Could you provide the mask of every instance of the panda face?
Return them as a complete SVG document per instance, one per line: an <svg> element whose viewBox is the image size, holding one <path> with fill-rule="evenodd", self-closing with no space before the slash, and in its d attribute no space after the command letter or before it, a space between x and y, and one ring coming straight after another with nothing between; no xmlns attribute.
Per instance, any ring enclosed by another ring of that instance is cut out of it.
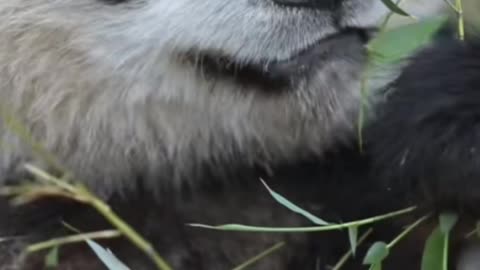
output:
<svg viewBox="0 0 480 270"><path fill-rule="evenodd" d="M140 171L154 188L165 183L184 183L214 164L213 172L220 174L235 167L272 164L293 161L312 155L320 155L336 142L351 136L360 103L360 77L365 60L364 45L371 32L388 11L379 0L321 1L255 0L83 0L48 1L44 0L10 0L0 4L0 80L0 100L7 100L14 112L21 116L32 135L61 161L66 168L101 192L108 192L132 186L132 180ZM12 146L0 156L0 172L7 175L20 166L19 161L32 161L32 152L11 131L0 130L3 143Z"/></svg>
<svg viewBox="0 0 480 270"><path fill-rule="evenodd" d="M332 0L312 1L264 0L251 0L229 1L224 0L202 1L181 0L173 2L162 0L154 0L144 1L132 0L104 1L96 0L113 6L110 10L104 8L103 12L110 12L121 11L130 19L127 27L134 33L142 33L145 42L150 39L158 41L157 46L162 46L182 53L191 50L197 53L211 53L217 55L222 55L239 63L255 63L288 60L296 57L302 52L349 27L374 27L388 11L380 1L373 0L361 1ZM138 40L137 36L130 37Z"/></svg>

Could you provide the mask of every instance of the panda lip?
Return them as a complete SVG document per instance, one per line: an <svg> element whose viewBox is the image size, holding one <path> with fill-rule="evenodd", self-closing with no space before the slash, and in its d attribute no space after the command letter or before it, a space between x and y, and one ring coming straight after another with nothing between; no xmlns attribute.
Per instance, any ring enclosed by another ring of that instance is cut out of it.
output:
<svg viewBox="0 0 480 270"><path fill-rule="evenodd" d="M296 58L301 57L309 54L316 51L328 51L331 47L331 45L335 46L338 41L349 37L357 39L358 43L362 45L366 44L375 36L378 31L378 28L374 28L344 27L339 31L327 36L322 38L315 42L295 52L291 55L285 59L279 60L275 60L265 61L273 64L278 63L283 63L291 61Z"/></svg>
<svg viewBox="0 0 480 270"><path fill-rule="evenodd" d="M338 51L338 55L344 54L341 48L345 48L345 45L352 46L356 46L362 48L374 37L377 32L377 28L361 28L347 27L336 33L323 38L304 48L296 52L286 59L278 60L263 60L247 65L243 68L253 69L260 73L265 77L274 80L283 77L287 77L293 75L298 75L298 73L303 73L311 67L320 63L320 65L323 59L326 63L330 57Z"/></svg>
<svg viewBox="0 0 480 270"><path fill-rule="evenodd" d="M338 52L339 57L343 52L340 48L346 45L351 46L364 47L367 42L374 36L376 29L370 28L364 28L346 27L336 33L323 38L306 47L295 52L289 57L285 59L279 60L264 59L248 63L240 63L227 56L219 57L212 54L202 54L202 63L203 71L207 71L215 76L219 76L233 79L245 83L257 84L263 89L287 89L296 78L303 76L308 76L309 71L314 69L313 67L318 66L325 62L328 62L334 52Z"/></svg>

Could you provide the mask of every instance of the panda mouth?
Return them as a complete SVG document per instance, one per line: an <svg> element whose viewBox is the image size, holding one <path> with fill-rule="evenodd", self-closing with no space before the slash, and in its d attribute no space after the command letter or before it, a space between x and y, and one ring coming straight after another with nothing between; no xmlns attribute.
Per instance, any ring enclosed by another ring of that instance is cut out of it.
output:
<svg viewBox="0 0 480 270"><path fill-rule="evenodd" d="M202 71L206 74L218 78L218 77L229 78L240 84L250 84L258 86L262 89L269 91L277 92L283 89L290 89L292 84L301 79L307 77L317 68L323 64L328 63L332 58L345 56L342 49L351 46L357 46L363 49L365 45L376 33L376 29L370 28L346 28L341 31L320 40L307 47L296 52L289 57L283 60L270 60L266 59L248 63L241 63L227 56L220 56L209 53L200 53ZM197 53L197 60L199 56Z"/></svg>

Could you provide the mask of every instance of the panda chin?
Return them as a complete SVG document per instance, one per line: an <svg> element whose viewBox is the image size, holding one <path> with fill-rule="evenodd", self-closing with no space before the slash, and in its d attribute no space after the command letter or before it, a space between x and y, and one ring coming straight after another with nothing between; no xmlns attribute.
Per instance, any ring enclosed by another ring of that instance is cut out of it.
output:
<svg viewBox="0 0 480 270"><path fill-rule="evenodd" d="M355 46L363 50L364 45L371 39L375 30L370 28L357 28L349 27L342 30L337 33L324 38L296 52L284 60L278 60L264 59L256 61L241 61L228 56L222 56L217 52L208 52L192 53L186 58L201 64L201 71L214 78L224 78L233 80L238 84L246 84L256 86L255 88L246 87L246 89L263 89L267 92L272 93L281 93L293 88L295 84L304 79L308 79L309 76L324 65L340 57L348 57L349 52L343 52L338 49L343 47L348 48Z"/></svg>

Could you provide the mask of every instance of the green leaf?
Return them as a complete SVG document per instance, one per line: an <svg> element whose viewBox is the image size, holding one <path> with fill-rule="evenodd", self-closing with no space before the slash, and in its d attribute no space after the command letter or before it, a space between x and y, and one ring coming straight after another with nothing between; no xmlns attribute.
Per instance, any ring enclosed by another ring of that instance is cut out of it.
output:
<svg viewBox="0 0 480 270"><path fill-rule="evenodd" d="M434 36L447 21L448 17L438 17L422 21L418 23L411 24L396 28L392 30L382 33L372 40L368 45L369 52L372 57L373 63L380 64L388 64L396 62L406 58L420 48L428 44L432 40Z"/></svg>
<svg viewBox="0 0 480 270"><path fill-rule="evenodd" d="M355 255L356 253L358 238L358 227L354 226L356 227L350 227L348 230L349 238L351 249L352 255Z"/></svg>
<svg viewBox="0 0 480 270"><path fill-rule="evenodd" d="M381 265L381 264L385 258L389 255L389 249L386 243L382 242L376 242L371 246L366 255L362 264L374 266ZM373 268L376 269L378 268Z"/></svg>
<svg viewBox="0 0 480 270"><path fill-rule="evenodd" d="M127 266L120 261L110 250L104 248L95 242L87 239L87 243L90 247L104 264L106 265L109 270L130 270Z"/></svg>
<svg viewBox="0 0 480 270"><path fill-rule="evenodd" d="M454 213L444 213L440 215L439 219L439 223L440 229L442 233L446 234L450 233L450 232L457 222L458 220L458 215Z"/></svg>
<svg viewBox="0 0 480 270"><path fill-rule="evenodd" d="M276 201L284 206L290 210L301 215L305 217L315 224L318 225L327 225L331 224L317 217L305 210L296 205L281 195L272 190L266 183L265 181L261 180L263 184L267 189L271 195Z"/></svg>
<svg viewBox="0 0 480 270"><path fill-rule="evenodd" d="M444 254L444 250L446 243L446 238L445 233L444 235L438 226L431 234L428 238L426 242L422 259L421 270L438 270L443 269Z"/></svg>
<svg viewBox="0 0 480 270"><path fill-rule="evenodd" d="M380 263L372 265L371 265L369 269L370 270L382 270L382 264Z"/></svg>
<svg viewBox="0 0 480 270"><path fill-rule="evenodd" d="M53 247L48 253L45 258L45 265L47 269L53 269L58 267L59 261L59 247L57 246L55 247Z"/></svg>
<svg viewBox="0 0 480 270"><path fill-rule="evenodd" d="M411 15L409 14L401 8L400 8L398 4L390 0L382 0L383 3L393 12L399 15L403 16L407 16L411 17Z"/></svg>

